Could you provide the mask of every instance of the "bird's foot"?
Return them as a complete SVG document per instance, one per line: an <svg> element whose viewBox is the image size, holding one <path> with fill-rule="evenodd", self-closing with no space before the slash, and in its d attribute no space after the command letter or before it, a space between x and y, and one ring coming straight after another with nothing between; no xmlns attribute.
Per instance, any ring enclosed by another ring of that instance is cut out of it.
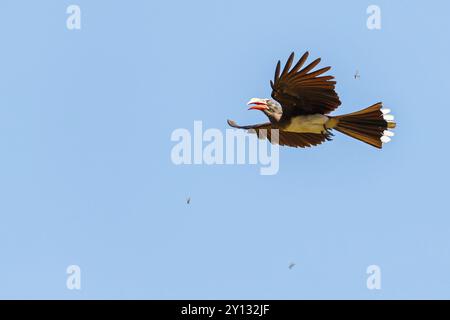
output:
<svg viewBox="0 0 450 320"><path fill-rule="evenodd" d="M324 131L323 129L322 134L324 134L325 135L327 140L331 140L331 137L335 136L334 135L331 130L332 129L327 128L325 124L323 125Z"/></svg>

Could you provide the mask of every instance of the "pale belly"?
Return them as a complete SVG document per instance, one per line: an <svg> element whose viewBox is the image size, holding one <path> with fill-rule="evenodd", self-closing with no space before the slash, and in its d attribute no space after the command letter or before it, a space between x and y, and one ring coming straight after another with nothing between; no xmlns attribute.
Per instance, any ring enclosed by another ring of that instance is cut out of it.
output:
<svg viewBox="0 0 450 320"><path fill-rule="evenodd" d="M315 114L313 115L299 116L292 118L291 122L287 126L282 129L285 131L302 133L321 133L325 131L324 126L329 119L327 116L320 114Z"/></svg>

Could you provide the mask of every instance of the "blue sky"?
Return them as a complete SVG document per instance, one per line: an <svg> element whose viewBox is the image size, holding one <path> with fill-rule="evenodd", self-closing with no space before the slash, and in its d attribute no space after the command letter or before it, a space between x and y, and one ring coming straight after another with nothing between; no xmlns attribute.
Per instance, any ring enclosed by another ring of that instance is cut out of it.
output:
<svg viewBox="0 0 450 320"><path fill-rule="evenodd" d="M0 298L120 299L336 299L450 298L450 216L448 208L449 151L447 146L450 84L448 80L450 46L445 37L449 32L448 2L404 1L239 1L2 1L0 5L1 73L0 82ZM172 131L178 128L192 129L194 120L202 120L204 127L225 130L228 117L244 124L263 121L263 114L247 111L245 104L250 97L268 97L276 61L308 50L312 58L322 57L322 66L331 65L342 104L335 114L351 112L381 100L395 114L398 125L395 138L380 151L336 132L334 140L312 149L280 149L280 172L273 176L261 176L255 165L216 166L196 165L174 166L170 157ZM73 3L81 7L81 30L66 29L66 7ZM366 268L373 264L381 267L382 290L366 289ZM75 264L81 267L81 290L66 289L66 267ZM368 30L366 8L373 3L381 8L382 30ZM287 269L291 260L297 264L292 270ZM352 78L357 69L361 76L359 80Z"/></svg>

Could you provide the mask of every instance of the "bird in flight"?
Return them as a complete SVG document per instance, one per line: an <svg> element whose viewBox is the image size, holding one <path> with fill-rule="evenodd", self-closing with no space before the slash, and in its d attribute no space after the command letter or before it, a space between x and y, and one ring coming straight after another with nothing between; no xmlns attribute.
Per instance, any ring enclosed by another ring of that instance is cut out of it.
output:
<svg viewBox="0 0 450 320"><path fill-rule="evenodd" d="M292 262L291 262L288 267L290 269L292 269L296 264Z"/></svg>
<svg viewBox="0 0 450 320"><path fill-rule="evenodd" d="M359 70L357 70L354 76L355 79L359 79L360 77Z"/></svg>
<svg viewBox="0 0 450 320"><path fill-rule="evenodd" d="M389 114L390 109L382 109L382 103L380 102L362 110L348 114L337 116L327 115L339 106L341 102L335 90L335 84L334 77L322 75L331 68L327 67L312 71L322 59L317 59L305 67L303 67L310 53L306 52L293 67L294 53L290 55L282 71L280 61L278 61L275 72L274 80L269 82L272 88L271 99L252 98L248 103L249 109L262 111L271 121L261 124L240 126L231 120L227 121L231 127L243 129L256 134L261 139L267 138L271 143L293 147L309 147L318 145L326 141L332 140L332 130L336 130L349 136L381 149L383 144L389 142L394 133L388 129L394 129L396 124L393 116Z"/></svg>

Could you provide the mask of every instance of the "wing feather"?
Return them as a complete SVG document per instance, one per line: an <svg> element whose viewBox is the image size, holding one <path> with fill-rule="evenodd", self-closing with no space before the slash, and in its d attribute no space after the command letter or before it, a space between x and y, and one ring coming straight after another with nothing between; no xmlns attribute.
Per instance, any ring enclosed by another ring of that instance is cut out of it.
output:
<svg viewBox="0 0 450 320"><path fill-rule="evenodd" d="M232 127L246 130L250 133L255 133L259 139L268 139L270 143L278 144L281 146L299 147L301 148L315 146L320 144L326 141L331 140L331 134L329 133L320 134L310 133L299 133L284 131L272 126L270 122L261 124L241 126L236 124L236 122L228 119L228 124ZM272 138L272 130L278 130L278 141L274 141Z"/></svg>
<svg viewBox="0 0 450 320"><path fill-rule="evenodd" d="M309 55L309 52L305 52L291 71L291 72L289 73L294 74L303 66Z"/></svg>
<svg viewBox="0 0 450 320"><path fill-rule="evenodd" d="M315 71L311 71L321 62L320 57L302 69L310 53L306 52L295 65L290 72L289 70L294 60L294 52L290 55L280 75L281 63L282 62L278 61L275 73L274 79L271 83L272 91L272 97L282 105L284 119L294 116L320 113L321 114L327 114L336 109L341 103L339 98L335 90L336 81L332 81L335 77L328 75L322 75L326 72L330 70L330 67L325 67Z"/></svg>
<svg viewBox="0 0 450 320"><path fill-rule="evenodd" d="M294 57L294 52L292 52L288 59L282 72L281 76L284 76L288 74L290 68L291 68Z"/></svg>

